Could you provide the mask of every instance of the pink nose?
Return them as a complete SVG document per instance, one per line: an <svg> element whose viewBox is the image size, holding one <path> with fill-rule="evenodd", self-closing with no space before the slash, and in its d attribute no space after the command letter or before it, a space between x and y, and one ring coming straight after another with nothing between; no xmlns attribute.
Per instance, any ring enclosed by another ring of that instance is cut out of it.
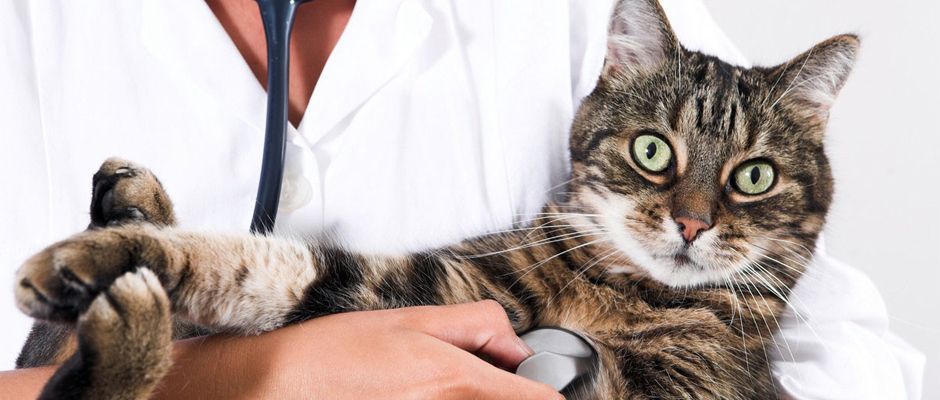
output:
<svg viewBox="0 0 940 400"><path fill-rule="evenodd" d="M679 216L681 217L675 217L675 220L678 224L683 237L686 242L689 243L693 242L701 232L710 228L711 224L705 221L699 219Z"/></svg>

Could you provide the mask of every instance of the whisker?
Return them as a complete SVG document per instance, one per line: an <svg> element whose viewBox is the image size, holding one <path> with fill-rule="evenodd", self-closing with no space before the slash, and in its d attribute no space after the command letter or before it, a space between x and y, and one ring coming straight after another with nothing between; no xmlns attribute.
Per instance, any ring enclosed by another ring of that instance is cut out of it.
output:
<svg viewBox="0 0 940 400"><path fill-rule="evenodd" d="M783 95L776 100L779 101L785 95L787 94L792 86L793 82L797 80L801 75L803 70L808 62L812 57L812 53L814 49L811 49L806 58L801 65L795 77L789 82L788 87L784 91ZM770 95L774 90L782 77L786 75L786 68L780 75L768 93L768 97L764 101L761 106L766 105L766 101L768 100ZM772 110L773 106L770 107ZM776 102L773 104L776 105ZM789 68L789 66L786 67Z"/></svg>
<svg viewBox="0 0 940 400"><path fill-rule="evenodd" d="M462 258L476 258L487 257L529 248L541 246L557 242L568 240L572 240L584 237L595 236L606 233L607 232L601 229L590 231L577 231L572 233L545 238L538 241L525 244L506 249L484 253L463 255Z"/></svg>
<svg viewBox="0 0 940 400"><path fill-rule="evenodd" d="M584 247L606 241L608 239L602 238L581 244L566 250L558 253L552 256L538 262L530 266L523 269L524 272L509 286L511 287L525 276L546 263L553 259L570 252Z"/></svg>
<svg viewBox="0 0 940 400"><path fill-rule="evenodd" d="M560 294L575 281L581 277L588 270L606 259L616 254L619 251L616 249L611 249L589 259L586 266L578 269L578 271L574 277L568 281L565 285L549 298L548 302L549 304Z"/></svg>
<svg viewBox="0 0 940 400"><path fill-rule="evenodd" d="M828 346L821 338L807 317L802 314L797 306L793 304L794 300L800 303L802 307L806 308L801 299L792 291L786 296L775 293L785 304L787 308L792 312L799 322L806 326L817 339L827 347ZM758 268L769 277L778 281L782 287L787 287L787 285L783 284L779 279L767 270L767 266L760 262L749 257L745 253L737 252L748 261L750 267L757 269ZM786 267L793 268L788 265L775 261ZM771 284L767 289L771 289Z"/></svg>
<svg viewBox="0 0 940 400"><path fill-rule="evenodd" d="M757 322L754 316L754 312L750 305L748 301L743 302L748 309L752 320L754 324L755 332L757 333L761 343L766 343L766 342L761 333ZM749 295L753 298L754 296L749 283L749 280L745 278L744 283ZM766 360L770 360L769 354L767 352L766 346L761 346ZM761 317L770 332L769 327L767 323L766 318L761 313ZM768 368L770 368L770 364L768 363ZM774 396L778 398L780 396Z"/></svg>

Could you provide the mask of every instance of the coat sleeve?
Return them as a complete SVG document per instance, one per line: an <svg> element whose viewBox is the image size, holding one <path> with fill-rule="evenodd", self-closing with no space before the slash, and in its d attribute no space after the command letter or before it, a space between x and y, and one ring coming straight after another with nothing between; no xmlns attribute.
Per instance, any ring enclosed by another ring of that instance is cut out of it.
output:
<svg viewBox="0 0 940 400"><path fill-rule="evenodd" d="M0 348L7 349L0 354L0 370L13 367L15 357L26 336L31 320L16 309L8 288L12 288L14 274L21 261L50 242L49 231L52 222L49 214L50 194L45 153L46 146L42 128L37 76L35 72L30 33L29 4L27 0L0 1L0 183L3 191L0 197L0 286L3 290L0 296L0 318L5 324L0 333Z"/></svg>
<svg viewBox="0 0 940 400"><path fill-rule="evenodd" d="M888 326L888 317L882 297L868 277L858 270L826 255L823 248L819 252L794 291L790 308L780 321L781 329L775 337L776 344L769 349L774 360L772 368L779 387L793 399L920 399L925 357L891 332ZM588 2L572 0L570 4L571 27L572 89L573 100L575 105L594 88L606 51L606 28L613 1ZM748 67L749 62L718 27L700 0L660 0L673 28L685 47L713 55L733 64Z"/></svg>
<svg viewBox="0 0 940 400"><path fill-rule="evenodd" d="M769 348L773 361L773 372L781 388L794 399L920 399L923 380L925 356L890 331L888 314L883 299L873 283L864 273L827 255L821 242L816 255L790 297L790 307L780 320L781 329L775 336L776 345Z"/></svg>

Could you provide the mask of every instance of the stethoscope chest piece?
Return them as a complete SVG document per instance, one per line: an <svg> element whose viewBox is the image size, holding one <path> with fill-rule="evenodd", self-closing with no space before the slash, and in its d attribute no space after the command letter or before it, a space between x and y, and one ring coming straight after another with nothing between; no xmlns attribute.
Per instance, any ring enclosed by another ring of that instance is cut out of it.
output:
<svg viewBox="0 0 940 400"><path fill-rule="evenodd" d="M599 362L597 352L591 343L585 338L573 332L559 328L540 328L520 336L535 353L517 366L516 374L547 384L566 395L582 390L591 383L594 373L598 370Z"/></svg>

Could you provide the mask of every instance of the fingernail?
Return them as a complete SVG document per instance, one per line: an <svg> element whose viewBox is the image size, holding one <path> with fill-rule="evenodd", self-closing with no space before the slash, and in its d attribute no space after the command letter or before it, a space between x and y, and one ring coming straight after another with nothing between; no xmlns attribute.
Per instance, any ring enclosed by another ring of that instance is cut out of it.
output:
<svg viewBox="0 0 940 400"><path fill-rule="evenodd" d="M520 338L516 337L515 340L517 344L517 345L520 349L526 356L527 357L534 355L534 350L529 347L527 343L526 343Z"/></svg>

